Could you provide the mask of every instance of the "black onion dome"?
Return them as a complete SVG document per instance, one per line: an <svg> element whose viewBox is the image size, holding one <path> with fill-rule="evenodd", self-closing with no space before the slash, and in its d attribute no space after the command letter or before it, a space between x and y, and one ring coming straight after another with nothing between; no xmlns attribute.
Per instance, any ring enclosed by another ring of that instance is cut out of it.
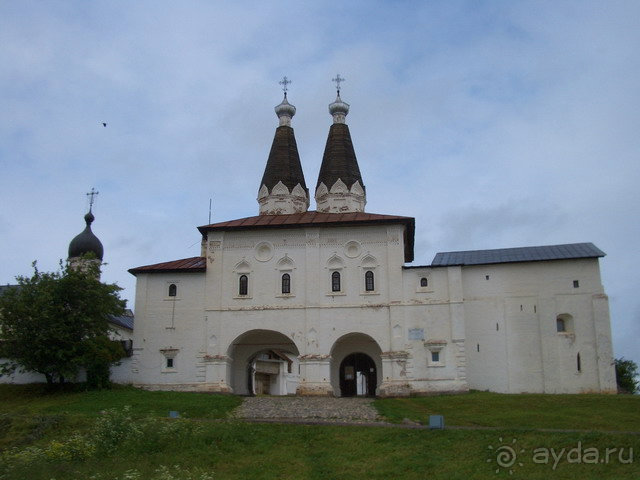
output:
<svg viewBox="0 0 640 480"><path fill-rule="evenodd" d="M341 179L350 190L357 180L363 189L365 188L362 179L351 138L348 126L344 123L335 123L331 125L317 182L316 189L323 182L329 191L337 180Z"/></svg>
<svg viewBox="0 0 640 480"><path fill-rule="evenodd" d="M305 181L293 129L289 126L279 126L276 130L274 138L260 186L266 185L270 192L277 183L281 181L291 191L298 183L306 191L308 191Z"/></svg>
<svg viewBox="0 0 640 480"><path fill-rule="evenodd" d="M97 259L102 260L104 251L103 246L99 239L94 235L91 229L91 224L95 218L93 214L90 212L85 215L86 227L83 232L76 236L69 244L68 256L69 258L80 257L89 253L93 253Z"/></svg>

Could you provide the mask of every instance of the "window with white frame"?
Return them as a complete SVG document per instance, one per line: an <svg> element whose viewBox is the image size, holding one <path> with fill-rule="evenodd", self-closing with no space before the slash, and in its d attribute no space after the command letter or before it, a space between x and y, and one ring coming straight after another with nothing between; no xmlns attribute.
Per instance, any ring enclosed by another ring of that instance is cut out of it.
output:
<svg viewBox="0 0 640 480"><path fill-rule="evenodd" d="M327 262L327 267L329 274L329 290L328 295L345 295L342 274L344 266L344 260L334 253Z"/></svg>
<svg viewBox="0 0 640 480"><path fill-rule="evenodd" d="M286 254L276 263L276 270L277 274L276 281L276 296L288 297L293 295L293 278L295 267L293 260Z"/></svg>
<svg viewBox="0 0 640 480"><path fill-rule="evenodd" d="M162 373L169 373L176 372L177 365L176 360L178 349L174 348L167 348L160 351L162 353L164 361L163 360Z"/></svg>
<svg viewBox="0 0 640 480"><path fill-rule="evenodd" d="M441 367L445 366L445 349L447 342L443 340L431 340L424 343L427 350L427 367Z"/></svg>
<svg viewBox="0 0 640 480"><path fill-rule="evenodd" d="M429 272L418 272L416 279L416 292L421 293L429 293L433 292L432 281L431 277Z"/></svg>
<svg viewBox="0 0 640 480"><path fill-rule="evenodd" d="M368 294L373 294L377 293L376 276L375 270L378 265L377 259L368 252L363 256L360 267L361 266L364 283L363 286L363 293Z"/></svg>
<svg viewBox="0 0 640 480"><path fill-rule="evenodd" d="M236 265L234 269L236 276L236 284L233 288L233 294L234 298L239 299L251 298L251 268L248 262L244 259Z"/></svg>

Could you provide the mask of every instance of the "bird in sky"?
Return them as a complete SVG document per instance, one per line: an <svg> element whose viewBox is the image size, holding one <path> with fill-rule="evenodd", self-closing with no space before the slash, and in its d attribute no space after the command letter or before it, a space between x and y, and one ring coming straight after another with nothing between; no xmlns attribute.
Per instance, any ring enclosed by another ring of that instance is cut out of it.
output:
<svg viewBox="0 0 640 480"><path fill-rule="evenodd" d="M107 123L103 122L102 123L103 127L106 127L107 125Z"/></svg>

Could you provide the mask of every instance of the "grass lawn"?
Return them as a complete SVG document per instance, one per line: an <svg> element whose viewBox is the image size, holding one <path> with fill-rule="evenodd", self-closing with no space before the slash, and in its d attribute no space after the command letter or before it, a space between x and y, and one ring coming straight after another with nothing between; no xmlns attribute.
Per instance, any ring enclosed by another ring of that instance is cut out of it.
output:
<svg viewBox="0 0 640 480"><path fill-rule="evenodd" d="M376 399L375 405L379 412L389 420L399 422L406 418L428 424L429 415L438 414L445 416L445 425L495 427L521 429L566 429L640 432L640 395L589 395L501 394L474 391L468 394L402 398Z"/></svg>
<svg viewBox="0 0 640 480"><path fill-rule="evenodd" d="M450 430L436 431L381 427L354 427L254 424L220 419L240 403L237 397L205 394L153 392L122 388L110 391L44 394L35 387L0 386L0 480L26 479L161 480L260 479L484 479L497 478L557 479L640 479L640 435L629 433L610 434L596 431L583 433L551 433L532 430L536 428L566 428L561 413L573 418L575 407L581 411L580 423L569 428L599 429L605 423L608 430L637 430L640 404L637 397L504 395L477 393L455 396L376 400L376 406L392 419L410 418L421 420L430 413L443 413L449 424L497 426L499 430ZM187 418L172 420L166 418L169 409L187 413ZM514 450L516 461L497 456L508 447ZM627 429L619 428L623 418L628 418ZM531 405L544 403L531 413ZM618 422L614 429L606 422ZM530 430L513 430L517 426Z"/></svg>

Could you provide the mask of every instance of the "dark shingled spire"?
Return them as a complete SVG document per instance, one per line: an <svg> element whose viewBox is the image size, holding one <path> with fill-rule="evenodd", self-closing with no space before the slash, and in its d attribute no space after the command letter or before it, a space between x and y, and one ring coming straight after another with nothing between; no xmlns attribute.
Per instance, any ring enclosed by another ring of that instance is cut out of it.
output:
<svg viewBox="0 0 640 480"><path fill-rule="evenodd" d="M281 181L290 191L298 184L308 192L305 181L293 129L289 126L279 126L276 130L274 138L260 186L266 185L270 192L277 183Z"/></svg>
<svg viewBox="0 0 640 480"><path fill-rule="evenodd" d="M80 257L88 253L93 253L99 261L103 259L103 247L100 241L93 233L91 229L91 224L95 218L90 210L85 216L86 228L69 243L68 258Z"/></svg>
<svg viewBox="0 0 640 480"><path fill-rule="evenodd" d="M346 185L350 189L357 180L364 190L364 187L348 127L345 123L335 123L331 125L324 153L316 188L322 183L329 189L333 186L338 179L341 179Z"/></svg>

